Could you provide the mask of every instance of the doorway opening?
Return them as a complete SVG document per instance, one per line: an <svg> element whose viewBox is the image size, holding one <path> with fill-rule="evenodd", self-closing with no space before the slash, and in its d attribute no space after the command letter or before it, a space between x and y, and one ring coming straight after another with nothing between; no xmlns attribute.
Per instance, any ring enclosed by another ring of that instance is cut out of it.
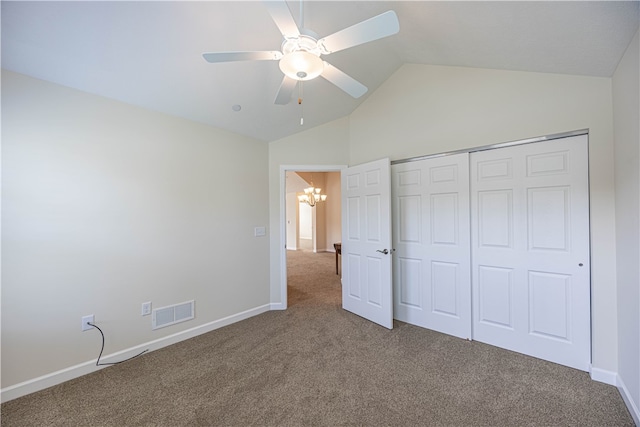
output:
<svg viewBox="0 0 640 427"><path fill-rule="evenodd" d="M318 255L318 260L322 257L323 268L327 269L327 257L331 256L330 273L335 275L333 257L335 253L334 244L341 242L341 192L340 171L346 166L338 165L321 166L303 165L299 166L281 166L280 183L281 204L280 215L281 228L280 285L281 300L285 309L288 305L288 254L294 254L305 253L307 262L313 259L313 255ZM319 202L314 208L298 200L298 195L304 194L304 189L312 185L322 189L322 193L327 195L326 201Z"/></svg>

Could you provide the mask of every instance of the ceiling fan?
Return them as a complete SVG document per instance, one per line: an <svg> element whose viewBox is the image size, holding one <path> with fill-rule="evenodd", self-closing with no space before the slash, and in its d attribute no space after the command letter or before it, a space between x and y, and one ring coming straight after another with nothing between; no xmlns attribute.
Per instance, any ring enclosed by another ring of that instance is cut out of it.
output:
<svg viewBox="0 0 640 427"><path fill-rule="evenodd" d="M354 98L358 98L367 92L367 87L332 65L321 59L321 55L326 55L398 33L400 25L395 11L388 11L322 38L308 29L298 27L285 0L264 2L271 16L284 38L280 51L240 51L203 53L204 59L211 63L258 60L270 60L279 61L280 70L285 74L274 102L280 105L288 104L299 81L306 81L321 76Z"/></svg>

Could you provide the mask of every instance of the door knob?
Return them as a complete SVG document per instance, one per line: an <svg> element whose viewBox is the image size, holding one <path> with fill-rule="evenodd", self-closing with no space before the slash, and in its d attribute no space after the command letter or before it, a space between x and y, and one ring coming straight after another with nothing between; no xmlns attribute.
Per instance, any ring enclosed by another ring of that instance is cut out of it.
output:
<svg viewBox="0 0 640 427"><path fill-rule="evenodd" d="M385 255L389 253L388 249L384 249L382 250L378 250L376 251L384 254L385 254Z"/></svg>

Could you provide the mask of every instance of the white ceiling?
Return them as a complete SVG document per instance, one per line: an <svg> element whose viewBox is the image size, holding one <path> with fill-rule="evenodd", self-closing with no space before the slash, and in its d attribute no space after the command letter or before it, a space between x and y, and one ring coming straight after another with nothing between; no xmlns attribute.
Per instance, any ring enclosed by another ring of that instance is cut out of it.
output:
<svg viewBox="0 0 640 427"><path fill-rule="evenodd" d="M285 106L272 104L283 76L276 61L264 61L211 64L203 60L201 53L215 51L280 50L282 37L263 4L251 1L218 1L56 2L2 1L2 68L150 109L186 118L266 141L275 140L350 114L358 105L404 63L444 65L610 77L638 27L640 2L636 1L537 2L359 1L304 1L304 26L322 37L391 9L397 12L401 31L396 35L329 55L323 58L367 86L370 91L357 101L320 77L304 84L304 126L300 125L301 108L295 100ZM293 17L299 22L300 2L288 1ZM238 113L231 109L236 103L243 108Z"/></svg>

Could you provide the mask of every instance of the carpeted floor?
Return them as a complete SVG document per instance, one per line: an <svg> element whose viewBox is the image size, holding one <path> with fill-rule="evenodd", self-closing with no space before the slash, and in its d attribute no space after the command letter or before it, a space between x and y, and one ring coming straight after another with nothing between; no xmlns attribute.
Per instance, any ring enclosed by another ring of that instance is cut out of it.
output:
<svg viewBox="0 0 640 427"><path fill-rule="evenodd" d="M436 426L633 426L633 421L615 387L592 381L586 373L476 342L470 342L399 322L389 331L341 309L340 281L335 272L334 255L290 251L288 255L289 277L289 310L269 312L148 354L133 360L3 404L1 410L2 426Z"/></svg>

